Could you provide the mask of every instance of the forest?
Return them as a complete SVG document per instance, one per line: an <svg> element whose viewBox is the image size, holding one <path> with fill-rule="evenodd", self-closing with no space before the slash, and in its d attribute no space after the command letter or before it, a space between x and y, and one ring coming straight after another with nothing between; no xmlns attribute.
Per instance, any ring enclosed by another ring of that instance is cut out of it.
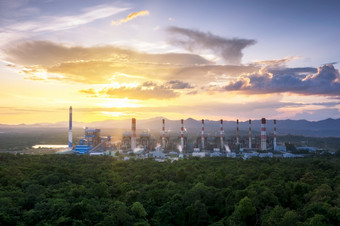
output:
<svg viewBox="0 0 340 226"><path fill-rule="evenodd" d="M331 157L294 159L263 159L255 158L248 160L220 158L188 159L177 161L157 162L151 159L122 161L110 157L100 156L52 155L24 155L0 154L0 225L216 225L340 225L340 158Z"/></svg>

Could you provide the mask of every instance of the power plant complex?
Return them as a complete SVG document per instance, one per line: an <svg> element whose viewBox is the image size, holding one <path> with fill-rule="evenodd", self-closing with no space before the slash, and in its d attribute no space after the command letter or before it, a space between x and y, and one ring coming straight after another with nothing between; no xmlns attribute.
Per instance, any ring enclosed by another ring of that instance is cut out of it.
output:
<svg viewBox="0 0 340 226"><path fill-rule="evenodd" d="M131 130L123 133L121 139L114 142L114 146L111 140L111 136L103 137L100 134L101 130L85 128L84 135L80 140L78 145L73 145L72 138L72 106L69 109L69 123L68 142L69 150L77 154L102 155L116 153L128 155L134 154L146 157L163 158L168 155L180 157L190 156L203 157L215 157L219 156L232 157L236 157L236 154L243 153L247 153L252 154L260 152L269 152L282 151L282 146L278 148L276 136L276 120L272 120L274 130L270 139L267 139L266 122L268 121L264 118L261 119L261 125L260 136L252 134L252 120L249 120L249 131L247 136L240 136L239 123L238 118L236 121L236 131L235 135L226 136L224 132L223 119L220 120L220 128L217 127L214 135L205 131L205 120L201 119L201 128L200 135L196 137L189 137L187 129L185 127L183 118L178 121L180 128L178 132L166 130L166 119L160 119L160 136L152 136L148 130L141 131L137 137L137 120L132 117L131 124ZM196 131L190 131L192 135ZM213 130L210 125L210 130Z"/></svg>

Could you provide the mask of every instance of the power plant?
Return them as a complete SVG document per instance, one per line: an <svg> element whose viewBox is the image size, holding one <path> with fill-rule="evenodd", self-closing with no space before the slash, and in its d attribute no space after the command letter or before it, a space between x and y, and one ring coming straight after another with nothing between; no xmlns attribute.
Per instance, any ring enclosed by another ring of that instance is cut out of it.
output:
<svg viewBox="0 0 340 226"><path fill-rule="evenodd" d="M248 119L249 127L247 136L240 136L239 119L236 120L236 132L235 136L225 136L224 130L223 119L220 120L220 128L212 129L210 120L207 131L205 127L205 120L201 119L201 130L199 136L190 138L187 129L184 125L184 119L179 120L179 129L176 137L176 131L166 130L165 119L160 119L160 136L153 137L149 130L142 130L137 137L137 122L136 118L132 118L131 123L131 130L123 133L121 140L115 141L117 145L113 148L111 136L101 137L101 130L96 128L92 129L86 127L83 136L80 140L78 145L73 146L72 137L72 107L69 108L69 123L68 142L69 150L78 154L103 155L109 152L120 151L123 155L131 153L148 157L152 156L156 158L163 157L167 155L185 157L183 156L212 157L222 156L231 157L235 157L236 153L276 151L278 149L276 137L276 120L273 120L274 128L272 139L267 140L266 125L266 119L262 117L261 121L260 136L252 134L252 120ZM189 131L191 135L196 131ZM245 134L244 130L241 134ZM228 129L233 131L233 128Z"/></svg>

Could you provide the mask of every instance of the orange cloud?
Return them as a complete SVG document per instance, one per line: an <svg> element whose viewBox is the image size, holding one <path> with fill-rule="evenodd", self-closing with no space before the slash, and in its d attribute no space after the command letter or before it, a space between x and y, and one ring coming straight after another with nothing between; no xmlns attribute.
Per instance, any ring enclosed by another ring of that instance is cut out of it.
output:
<svg viewBox="0 0 340 226"><path fill-rule="evenodd" d="M141 85L136 87L132 87L124 86L117 88L105 88L97 92L93 89L79 90L79 92L97 97L97 95L105 97L116 98L126 98L139 100L158 99L168 99L175 98L181 95L169 87L162 85L158 85L152 82L146 82Z"/></svg>
<svg viewBox="0 0 340 226"><path fill-rule="evenodd" d="M149 15L149 11L145 10L143 11L135 12L131 13L125 18L121 19L117 21L111 21L112 25L121 25L119 24L125 23L135 18L140 16L144 16Z"/></svg>

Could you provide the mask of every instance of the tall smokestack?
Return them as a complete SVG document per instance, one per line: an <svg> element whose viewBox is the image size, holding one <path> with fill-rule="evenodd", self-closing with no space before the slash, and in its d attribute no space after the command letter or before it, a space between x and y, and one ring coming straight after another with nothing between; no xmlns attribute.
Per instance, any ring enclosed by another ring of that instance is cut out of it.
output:
<svg viewBox="0 0 340 226"><path fill-rule="evenodd" d="M183 121L185 120L181 119L181 148L183 151L184 147L184 136L183 132L184 132L183 128L183 124L184 122Z"/></svg>
<svg viewBox="0 0 340 226"><path fill-rule="evenodd" d="M223 134L224 133L223 128L223 119L221 119L220 122L221 126L220 127L220 138L221 146L220 150L222 151L224 147Z"/></svg>
<svg viewBox="0 0 340 226"><path fill-rule="evenodd" d="M131 148L133 151L136 147L136 119L134 118L132 118L132 129L131 144Z"/></svg>
<svg viewBox="0 0 340 226"><path fill-rule="evenodd" d="M275 151L277 147L276 138L276 120L274 120L274 137L273 141L274 151Z"/></svg>
<svg viewBox="0 0 340 226"><path fill-rule="evenodd" d="M237 128L236 141L237 146L239 143L239 121L237 118Z"/></svg>
<svg viewBox="0 0 340 226"><path fill-rule="evenodd" d="M202 150L204 150L204 138L205 140L204 133L204 119L202 119L202 125L201 138L201 142Z"/></svg>
<svg viewBox="0 0 340 226"><path fill-rule="evenodd" d="M249 149L253 148L252 147L252 141L251 126L251 121L249 118Z"/></svg>
<svg viewBox="0 0 340 226"><path fill-rule="evenodd" d="M70 150L74 149L73 148L72 137L72 106L70 106L69 111L69 126L68 141L68 145Z"/></svg>
<svg viewBox="0 0 340 226"><path fill-rule="evenodd" d="M162 126L163 124L162 129L162 148L165 149L165 119L162 119Z"/></svg>
<svg viewBox="0 0 340 226"><path fill-rule="evenodd" d="M266 130L265 123L266 125L266 120L267 119L263 118L261 120L261 150L265 150L267 149L266 144Z"/></svg>

